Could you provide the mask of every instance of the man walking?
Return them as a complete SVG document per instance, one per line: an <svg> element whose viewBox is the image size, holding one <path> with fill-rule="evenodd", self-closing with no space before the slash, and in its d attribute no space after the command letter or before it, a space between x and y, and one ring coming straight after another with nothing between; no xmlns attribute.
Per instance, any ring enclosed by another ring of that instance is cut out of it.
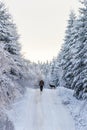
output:
<svg viewBox="0 0 87 130"><path fill-rule="evenodd" d="M44 81L42 80L41 79L39 83L40 89L40 91L43 91Z"/></svg>

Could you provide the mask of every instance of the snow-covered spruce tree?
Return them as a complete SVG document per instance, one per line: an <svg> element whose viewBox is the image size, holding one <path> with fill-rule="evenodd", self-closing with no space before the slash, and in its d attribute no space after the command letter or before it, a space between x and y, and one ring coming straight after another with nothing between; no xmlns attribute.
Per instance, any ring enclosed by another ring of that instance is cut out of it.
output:
<svg viewBox="0 0 87 130"><path fill-rule="evenodd" d="M13 100L17 97L21 95L24 91L23 79L28 76L26 76L27 72L27 68L25 67L25 63L22 57L21 58L20 49L20 45L18 41L18 37L19 37L16 29L16 25L13 23L12 19L7 10L2 2L0 2L0 76L1 74L0 79L0 106L8 103ZM23 88L22 86L23 84Z"/></svg>
<svg viewBox="0 0 87 130"><path fill-rule="evenodd" d="M62 59L62 53L60 52L57 57L56 60L55 68L54 69L55 75L56 79L55 77L57 85L58 86L64 86L63 74L62 63L61 65L62 61L63 57Z"/></svg>
<svg viewBox="0 0 87 130"><path fill-rule="evenodd" d="M18 40L19 40L19 34L18 36L16 25L14 24L12 19L10 15L5 7L3 3L1 3L1 14L2 18L1 22L2 29L0 31L1 31L1 36L2 36L1 41L5 42L4 43L4 48L9 54L13 60L14 61L14 65L16 65L17 68L13 67L15 68L14 70L12 66L13 66L12 64L11 67L12 67L10 71L10 75L11 74L18 76L18 78L20 77L21 79L23 75L24 76L26 72L25 68L25 64L23 59L20 53L21 47ZM2 30L3 28L3 34L2 34ZM18 73L17 71L18 69Z"/></svg>
<svg viewBox="0 0 87 130"><path fill-rule="evenodd" d="M76 36L75 52L73 61L74 67L73 65L73 70L74 78L72 86L73 87L75 91L74 90L74 95L78 98L82 98L83 94L83 93L87 91L87 0L85 0L81 1L81 2L83 6L84 7L80 8L80 15L78 19L74 28L75 31L78 32Z"/></svg>
<svg viewBox="0 0 87 130"><path fill-rule="evenodd" d="M53 85L57 86L55 87L59 86L59 64L60 63L56 62L54 70L52 75L52 79Z"/></svg>
<svg viewBox="0 0 87 130"><path fill-rule="evenodd" d="M19 47L17 42L18 38L19 37L17 33L15 23L14 25L10 15L2 2L0 2L0 41L4 42L5 44L5 49L7 49L9 53L13 54L17 53L15 52L17 48L18 49L20 50L20 45ZM15 42L16 40L16 43L13 42Z"/></svg>
<svg viewBox="0 0 87 130"><path fill-rule="evenodd" d="M72 65L73 54L72 50L74 42L73 41L73 37L74 33L73 35L73 29L76 17L74 13L73 12L72 10L69 16L68 24L67 29L65 33L65 37L64 44L63 45L60 54L61 52L60 56L61 56L60 64L60 68L62 71L62 78L64 83L63 84L64 87L71 88L71 85L73 81L73 76L72 67L73 63Z"/></svg>
<svg viewBox="0 0 87 130"><path fill-rule="evenodd" d="M50 70L50 84L57 86L58 86L58 82L59 84L58 79L59 81L58 73L59 65L56 58L54 58L51 63Z"/></svg>

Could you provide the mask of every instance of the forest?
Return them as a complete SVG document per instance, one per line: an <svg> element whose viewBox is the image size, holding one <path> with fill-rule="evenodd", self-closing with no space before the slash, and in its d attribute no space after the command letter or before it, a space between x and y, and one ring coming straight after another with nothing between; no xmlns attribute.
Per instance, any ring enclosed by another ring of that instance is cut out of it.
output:
<svg viewBox="0 0 87 130"><path fill-rule="evenodd" d="M4 113L2 108L6 107L7 106L23 96L26 91L27 87L29 88L33 88L35 89L39 87L38 82L42 79L44 80L45 84L44 88L49 89L51 89L50 88L49 84L54 85L57 89L62 87L66 89L66 93L69 90L73 92L73 97L77 100L81 101L85 101L87 98L87 1L85 0L79 2L83 5L82 6L79 10L79 14L77 17L73 10L71 10L67 24L64 41L63 41L61 49L57 56L58 57L53 58L53 59L50 63L47 61L44 63L38 61L38 63L31 62L30 60L26 60L21 53L21 43L19 42L20 38L20 36L18 33L16 25L13 21L12 16L10 15L8 10L2 2L0 2L0 76L0 122L3 126L0 126L0 130L4 130L4 125L8 124L6 129L5 130L14 130L13 125L9 120L6 114Z"/></svg>

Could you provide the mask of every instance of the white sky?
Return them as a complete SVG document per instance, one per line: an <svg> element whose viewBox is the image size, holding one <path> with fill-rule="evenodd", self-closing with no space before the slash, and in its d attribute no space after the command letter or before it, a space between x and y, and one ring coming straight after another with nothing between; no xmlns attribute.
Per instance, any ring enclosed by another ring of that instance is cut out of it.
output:
<svg viewBox="0 0 87 130"><path fill-rule="evenodd" d="M18 31L21 36L20 38L20 42L22 45L22 52L27 59L37 62L39 60L43 62L44 61L49 60L49 61L54 57L52 56L57 56L58 52L60 49L61 45L63 42L64 34L66 27L68 17L70 10L70 9L74 9L76 12L78 8L78 0L3 0L6 4L9 9L9 11L13 17L14 21L16 24L18 28Z"/></svg>

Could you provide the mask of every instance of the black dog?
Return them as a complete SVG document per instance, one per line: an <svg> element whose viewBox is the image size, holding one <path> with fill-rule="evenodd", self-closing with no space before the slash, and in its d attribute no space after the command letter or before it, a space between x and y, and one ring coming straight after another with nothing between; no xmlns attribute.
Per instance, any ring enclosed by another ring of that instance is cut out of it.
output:
<svg viewBox="0 0 87 130"><path fill-rule="evenodd" d="M54 88L55 90L56 86L54 85L49 84L49 86L52 88L50 89Z"/></svg>

